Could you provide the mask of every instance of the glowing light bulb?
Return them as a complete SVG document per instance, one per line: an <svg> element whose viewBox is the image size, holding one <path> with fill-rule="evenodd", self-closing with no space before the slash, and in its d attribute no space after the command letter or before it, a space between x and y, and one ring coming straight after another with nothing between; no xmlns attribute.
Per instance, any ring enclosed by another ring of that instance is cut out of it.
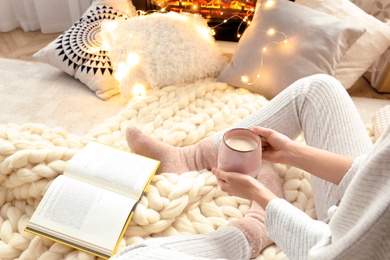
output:
<svg viewBox="0 0 390 260"><path fill-rule="evenodd" d="M121 82L125 77L128 74L129 70L129 69L126 63L122 62L118 64L118 68L116 72L115 71L114 76L118 81L119 82Z"/></svg>
<svg viewBox="0 0 390 260"><path fill-rule="evenodd" d="M104 25L103 29L106 31L110 32L114 31L114 30L118 25L119 24L115 21L112 21L104 23Z"/></svg>
<svg viewBox="0 0 390 260"><path fill-rule="evenodd" d="M132 90L134 97L142 97L146 95L146 90L144 85L140 84L135 84L137 85L134 85Z"/></svg>
<svg viewBox="0 0 390 260"><path fill-rule="evenodd" d="M133 67L139 64L141 59L139 55L137 53L131 52L133 53L129 53L127 56L126 62L129 66Z"/></svg>
<svg viewBox="0 0 390 260"><path fill-rule="evenodd" d="M275 34L275 30L272 28L268 30L267 33L269 35L274 35Z"/></svg>
<svg viewBox="0 0 390 260"><path fill-rule="evenodd" d="M268 8L269 8L275 5L275 1L273 0L269 0L265 3L265 7Z"/></svg>
<svg viewBox="0 0 390 260"><path fill-rule="evenodd" d="M266 52L267 48L265 47L261 50L264 52Z"/></svg>
<svg viewBox="0 0 390 260"><path fill-rule="evenodd" d="M242 82L247 83L249 80L247 76L242 76L241 78Z"/></svg>
<svg viewBox="0 0 390 260"><path fill-rule="evenodd" d="M287 39L283 41L286 45L288 42L288 40Z"/></svg>
<svg viewBox="0 0 390 260"><path fill-rule="evenodd" d="M228 22L227 21L226 18L223 22L224 23Z"/></svg>
<svg viewBox="0 0 390 260"><path fill-rule="evenodd" d="M204 39L209 40L210 40L210 33L211 33L213 32L209 30L208 27L202 26L198 26L196 27L199 33Z"/></svg>
<svg viewBox="0 0 390 260"><path fill-rule="evenodd" d="M240 38L241 36L241 34L237 34L237 38Z"/></svg>
<svg viewBox="0 0 390 260"><path fill-rule="evenodd" d="M102 44L103 49L108 50L110 49L110 45L108 40L107 39L103 39Z"/></svg>

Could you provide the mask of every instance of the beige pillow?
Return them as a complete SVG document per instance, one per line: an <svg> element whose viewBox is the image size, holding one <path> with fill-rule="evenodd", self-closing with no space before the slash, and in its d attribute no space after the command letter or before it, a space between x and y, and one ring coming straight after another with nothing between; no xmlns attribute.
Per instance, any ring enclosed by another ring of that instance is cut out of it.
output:
<svg viewBox="0 0 390 260"><path fill-rule="evenodd" d="M350 88L368 69L381 54L383 54L390 45L390 26L389 26L365 12L348 0L297 0L296 2L319 11L331 14L336 17L365 27L366 31L363 36L359 38L353 46L346 52L341 61L336 68L334 76L341 82L346 89Z"/></svg>
<svg viewBox="0 0 390 260"><path fill-rule="evenodd" d="M270 7L265 4L258 5L251 24L245 31L237 46L231 61L219 75L218 80L237 87L242 87L271 99L281 91L300 78L320 73L333 75L336 67L342 56L350 47L364 32L364 27L346 22L329 15L289 1L274 1L275 5ZM273 34L267 33L271 27L277 32ZM288 43L283 43L285 34L288 38ZM263 47L267 47L266 51L262 53Z"/></svg>

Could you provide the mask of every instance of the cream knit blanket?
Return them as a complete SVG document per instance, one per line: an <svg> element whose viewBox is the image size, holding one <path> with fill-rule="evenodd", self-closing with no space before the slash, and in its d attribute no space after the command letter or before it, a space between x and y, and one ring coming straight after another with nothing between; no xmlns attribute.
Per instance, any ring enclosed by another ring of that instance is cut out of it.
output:
<svg viewBox="0 0 390 260"><path fill-rule="evenodd" d="M12 124L0 125L0 259L96 259L93 256L33 235L23 231L26 224L52 180L62 173L67 162L76 152L89 142L95 140L119 148L128 150L124 133L127 125L135 125L158 140L177 146L184 146L196 143L202 139L237 122L261 107L267 102L262 96L250 93L243 89L237 89L211 79L207 79L188 85L167 87L150 91L145 98L130 101L127 106L115 116L107 119L84 136L71 134L60 128L49 128L41 124L16 125ZM121 242L121 248L141 240L153 237L201 233L209 232L227 224L230 220L242 217L249 208L249 202L243 199L228 196L220 190L213 175L207 171L181 173L166 173L155 176L147 192L138 205L130 225ZM287 200L315 219L315 213L309 174L301 170L283 165L276 165L284 185L284 195ZM286 256L274 245L265 249L257 259L282 259Z"/></svg>

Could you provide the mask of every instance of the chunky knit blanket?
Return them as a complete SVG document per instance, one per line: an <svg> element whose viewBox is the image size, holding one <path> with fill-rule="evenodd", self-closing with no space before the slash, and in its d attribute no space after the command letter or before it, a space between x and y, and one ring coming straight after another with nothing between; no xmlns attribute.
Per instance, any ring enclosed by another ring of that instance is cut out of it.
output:
<svg viewBox="0 0 390 260"><path fill-rule="evenodd" d="M144 98L131 100L117 115L107 119L87 134L82 136L69 133L60 128L50 128L44 125L31 123L22 125L8 124L0 124L0 259L95 259L94 256L25 232L25 226L52 180L62 173L67 162L74 154L89 142L93 140L122 149L129 150L125 140L125 130L127 125L136 125L146 133L161 141L177 146L184 146L196 143L206 137L239 121L264 105L267 101L262 96L207 79L189 85L173 86L150 90ZM209 232L227 224L231 220L243 217L250 205L249 201L239 198L229 196L220 190L215 178L210 171L195 171L181 174L167 173L156 175L146 193L138 205L131 223L120 244L121 248L141 240L156 237ZM285 199L312 217L316 218L309 174L299 169L279 164L276 165L283 183ZM258 259L282 259L286 256L273 244L264 250Z"/></svg>

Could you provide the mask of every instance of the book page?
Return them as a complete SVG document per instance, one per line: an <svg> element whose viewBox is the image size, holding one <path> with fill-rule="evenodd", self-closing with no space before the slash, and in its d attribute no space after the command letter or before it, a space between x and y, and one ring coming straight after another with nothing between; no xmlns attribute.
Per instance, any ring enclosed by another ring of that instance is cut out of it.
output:
<svg viewBox="0 0 390 260"><path fill-rule="evenodd" d="M64 174L65 175L103 187L122 194L128 196L132 197L138 200L157 169L159 162L155 160L132 153L94 142L91 142L74 156L69 162L65 169Z"/></svg>
<svg viewBox="0 0 390 260"><path fill-rule="evenodd" d="M65 176L61 175L53 181L29 222L27 228L59 239L65 241L88 248L91 248L96 251L105 250L111 251L115 249L118 240L137 201L131 198L99 188Z"/></svg>

